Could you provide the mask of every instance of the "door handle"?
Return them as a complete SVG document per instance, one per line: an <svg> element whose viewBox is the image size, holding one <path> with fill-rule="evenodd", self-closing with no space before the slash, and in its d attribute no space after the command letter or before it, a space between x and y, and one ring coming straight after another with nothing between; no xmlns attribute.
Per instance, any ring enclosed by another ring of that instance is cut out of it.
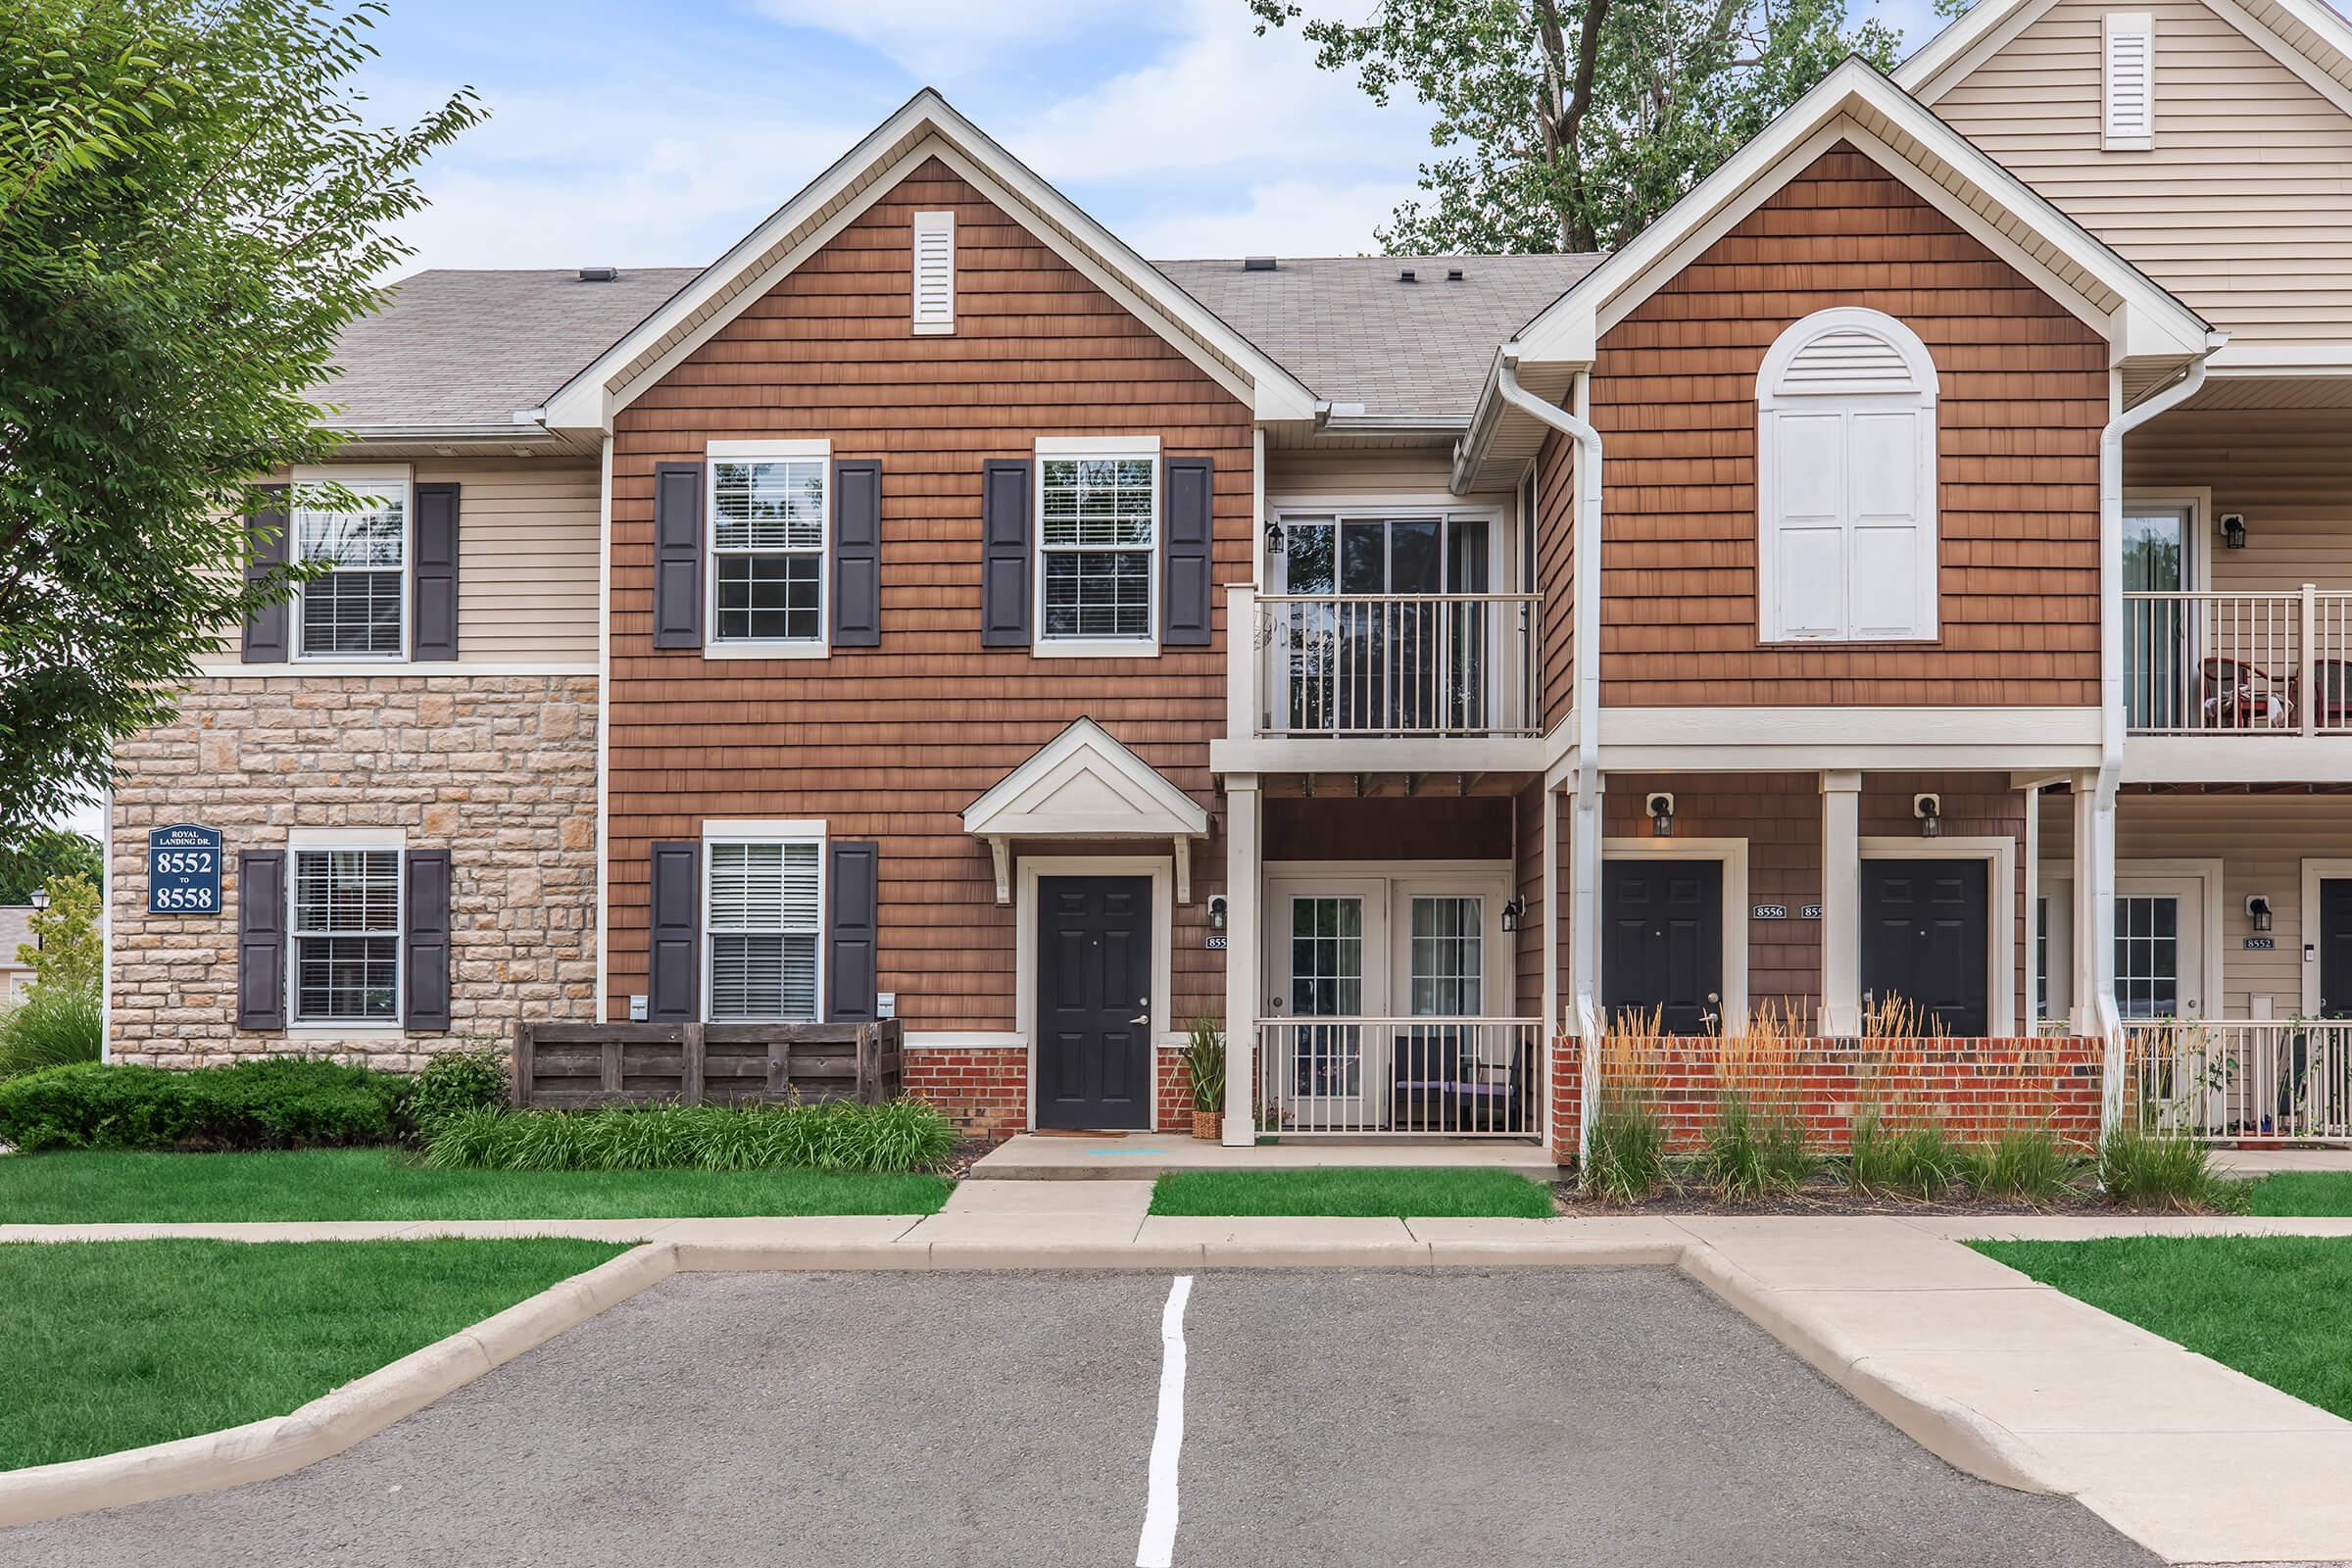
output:
<svg viewBox="0 0 2352 1568"><path fill-rule="evenodd" d="M1149 1013L1137 1016L1128 1020L1132 1024L1143 1025L1149 1022Z"/></svg>

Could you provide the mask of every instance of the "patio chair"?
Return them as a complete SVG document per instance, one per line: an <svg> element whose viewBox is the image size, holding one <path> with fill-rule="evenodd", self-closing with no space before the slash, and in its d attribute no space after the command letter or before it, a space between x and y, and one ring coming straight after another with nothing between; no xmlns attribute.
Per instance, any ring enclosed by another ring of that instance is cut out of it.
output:
<svg viewBox="0 0 2352 1568"><path fill-rule="evenodd" d="M1426 1027L1396 1035L1392 1059L1391 1127L1448 1128L1457 1091L1463 1088L1459 1031L1450 1027Z"/></svg>
<svg viewBox="0 0 2352 1568"><path fill-rule="evenodd" d="M1458 1084L1456 1092L1460 1131L1498 1133L1527 1132L1535 1126L1529 1098L1533 1083L1533 1042L1523 1038L1500 1082L1483 1080Z"/></svg>
<svg viewBox="0 0 2352 1568"><path fill-rule="evenodd" d="M2307 695L2299 691L2299 680L2289 682L2289 707L2294 711L2305 711L2301 705L2308 701L2315 706L2308 710L2318 729L2323 731L2352 728L2352 661L2316 659L2313 667L2313 691Z"/></svg>
<svg viewBox="0 0 2352 1568"><path fill-rule="evenodd" d="M2238 660L2218 656L2205 659L2200 665L2205 696L2202 705L2206 726L2212 729L2240 730L2282 726L2291 720L2289 694L2279 689L2276 677L2268 671Z"/></svg>

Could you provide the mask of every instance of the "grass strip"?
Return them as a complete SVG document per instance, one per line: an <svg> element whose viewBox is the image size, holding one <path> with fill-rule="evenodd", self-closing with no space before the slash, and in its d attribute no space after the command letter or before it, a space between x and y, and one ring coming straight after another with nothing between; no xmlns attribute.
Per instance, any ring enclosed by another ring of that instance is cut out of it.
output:
<svg viewBox="0 0 2352 1568"><path fill-rule="evenodd" d="M191 1436L283 1413L616 1255L621 1246L571 1240L433 1241L353 1243L126 1242L0 1245L0 1470L58 1462Z"/></svg>
<svg viewBox="0 0 2352 1568"><path fill-rule="evenodd" d="M2352 1418L2352 1319L2342 1307L2352 1297L2352 1238L2147 1236L2075 1242L1978 1242L1977 1250L2046 1284L2340 1416Z"/></svg>
<svg viewBox="0 0 2352 1568"><path fill-rule="evenodd" d="M2282 1172L2248 1183L2249 1212L2260 1215L2288 1216L2352 1216L2352 1172Z"/></svg>
<svg viewBox="0 0 2352 1568"><path fill-rule="evenodd" d="M399 1151L381 1148L224 1153L76 1151L0 1157L0 1223L715 1217L933 1213L943 1204L952 1184L938 1176L807 1171L625 1170L566 1172L426 1168Z"/></svg>
<svg viewBox="0 0 2352 1568"><path fill-rule="evenodd" d="M1445 1167L1407 1168L1337 1167L1320 1169L1185 1172L1162 1175L1155 1184L1151 1211L1154 1215L1198 1216L1549 1217L1554 1211L1550 1188L1516 1174L1493 1169Z"/></svg>

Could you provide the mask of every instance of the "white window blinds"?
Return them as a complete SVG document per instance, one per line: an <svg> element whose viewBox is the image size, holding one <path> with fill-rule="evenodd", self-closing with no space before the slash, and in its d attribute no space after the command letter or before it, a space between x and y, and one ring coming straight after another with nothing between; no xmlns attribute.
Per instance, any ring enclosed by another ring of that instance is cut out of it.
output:
<svg viewBox="0 0 2352 1568"><path fill-rule="evenodd" d="M2151 13L2108 13L2104 20L2104 144L2108 149L2147 149L2153 142L2153 18Z"/></svg>
<svg viewBox="0 0 2352 1568"><path fill-rule="evenodd" d="M813 1022L817 1016L818 943L821 931L820 844L812 842L711 843L708 853L708 926L710 934L710 1016L714 1019L775 1019Z"/></svg>
<svg viewBox="0 0 2352 1568"><path fill-rule="evenodd" d="M955 216L954 212L919 212L913 215L912 275L912 320L915 333L945 334L955 330Z"/></svg>

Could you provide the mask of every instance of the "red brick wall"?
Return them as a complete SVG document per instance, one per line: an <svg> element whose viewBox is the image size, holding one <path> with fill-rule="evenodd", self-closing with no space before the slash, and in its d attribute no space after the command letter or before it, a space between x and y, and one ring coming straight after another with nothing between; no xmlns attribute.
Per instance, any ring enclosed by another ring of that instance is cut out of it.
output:
<svg viewBox="0 0 2352 1568"><path fill-rule="evenodd" d="M1018 1048L953 1048L933 1050L911 1047L905 1051L904 1081L906 1096L929 1102L960 1124L970 1135L996 1142L1025 1130L1027 1122L1027 1052Z"/></svg>
<svg viewBox="0 0 2352 1568"><path fill-rule="evenodd" d="M1190 1136L1193 1108L1188 1072L1182 1054L1174 1050L1162 1050L1157 1053L1157 1126L1162 1134L1177 1136Z"/></svg>

